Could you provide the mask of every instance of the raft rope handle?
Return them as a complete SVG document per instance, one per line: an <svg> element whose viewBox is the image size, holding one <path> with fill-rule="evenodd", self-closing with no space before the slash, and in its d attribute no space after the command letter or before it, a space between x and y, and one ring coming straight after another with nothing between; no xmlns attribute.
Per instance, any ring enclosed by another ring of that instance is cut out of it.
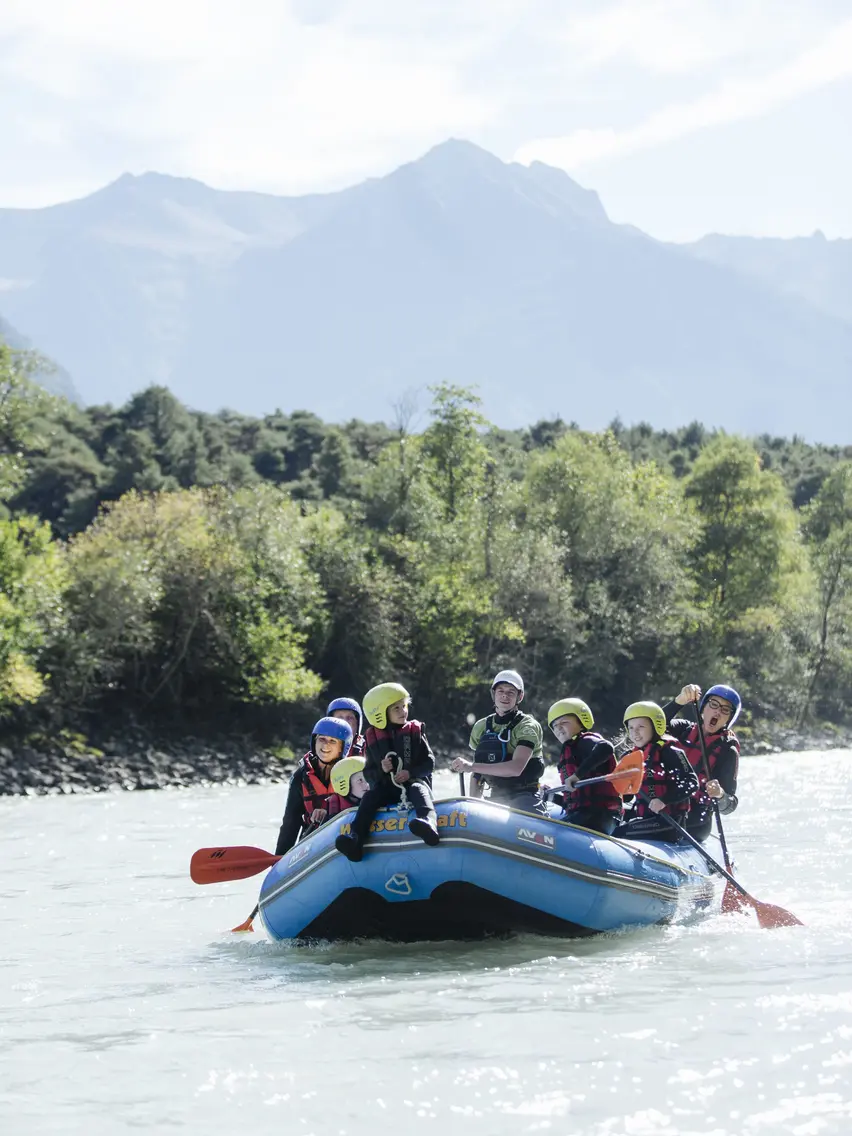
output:
<svg viewBox="0 0 852 1136"><path fill-rule="evenodd" d="M397 807L399 811L409 811L409 805L404 783L400 783L396 779L397 774L402 771L404 763L402 757L392 750L386 756L396 760L396 765L390 774L391 780L395 787L399 789L401 793L401 799Z"/></svg>

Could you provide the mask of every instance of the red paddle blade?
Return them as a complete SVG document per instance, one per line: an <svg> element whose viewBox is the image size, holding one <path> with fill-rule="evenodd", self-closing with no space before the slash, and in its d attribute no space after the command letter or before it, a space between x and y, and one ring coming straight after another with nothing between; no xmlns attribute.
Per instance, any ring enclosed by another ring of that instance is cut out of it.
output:
<svg viewBox="0 0 852 1136"><path fill-rule="evenodd" d="M727 882L723 893L721 908L723 913L739 913L749 908L749 905L742 894L729 882Z"/></svg>
<svg viewBox="0 0 852 1136"><path fill-rule="evenodd" d="M196 884L207 884L250 877L268 868L281 859L261 849L248 846L208 848L197 850L190 859L190 876Z"/></svg>
<svg viewBox="0 0 852 1136"><path fill-rule="evenodd" d="M759 926L764 929L775 929L784 927L799 926L804 925L794 914L779 906L761 902L750 896L745 896L732 886L729 881L726 886L722 901L722 913L738 913L751 908L755 911Z"/></svg>
<svg viewBox="0 0 852 1136"><path fill-rule="evenodd" d="M776 905L753 901L759 924L763 929L774 929L783 927L800 926L805 925L794 914Z"/></svg>

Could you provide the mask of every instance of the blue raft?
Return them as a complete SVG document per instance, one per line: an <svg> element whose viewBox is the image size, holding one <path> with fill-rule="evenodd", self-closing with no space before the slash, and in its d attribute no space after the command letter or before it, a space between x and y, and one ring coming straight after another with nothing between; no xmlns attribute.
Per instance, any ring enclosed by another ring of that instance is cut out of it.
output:
<svg viewBox="0 0 852 1136"><path fill-rule="evenodd" d="M402 941L460 939L524 932L573 937L667 922L711 903L716 892L706 862L693 848L660 843L617 840L570 824L471 798L453 798L436 803L441 840L437 847L429 847L407 830L408 813L394 808L379 811L359 863L352 863L334 849L335 836L348 830L355 810L341 813L298 844L270 870L262 885L259 902L261 920L272 939L333 940L374 937Z"/></svg>

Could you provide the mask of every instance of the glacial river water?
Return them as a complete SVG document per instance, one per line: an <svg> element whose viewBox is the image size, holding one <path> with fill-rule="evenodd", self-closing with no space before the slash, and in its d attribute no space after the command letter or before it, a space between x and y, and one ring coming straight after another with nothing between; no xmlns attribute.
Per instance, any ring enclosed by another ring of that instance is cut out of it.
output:
<svg viewBox="0 0 852 1136"><path fill-rule="evenodd" d="M695 923L575 942L530 937L484 944L393 945L378 943L305 949L225 932L252 909L260 878L200 889L189 881L186 867L193 849L222 842L274 847L284 786L0 800L0 1130L7 1136L66 1133L106 1136L137 1131L315 1136L442 1132L481 1136L546 1132L606 1136L772 1136L852 1133L852 752L750 758L742 763L742 807L726 826L741 880L759 898L794 910L807 927L762 931L750 917L716 915ZM451 796L454 778L439 784Z"/></svg>

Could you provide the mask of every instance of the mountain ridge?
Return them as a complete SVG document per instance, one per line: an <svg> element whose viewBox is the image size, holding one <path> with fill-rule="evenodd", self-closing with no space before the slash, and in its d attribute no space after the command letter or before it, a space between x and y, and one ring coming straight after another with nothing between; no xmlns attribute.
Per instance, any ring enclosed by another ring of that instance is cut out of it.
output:
<svg viewBox="0 0 852 1136"><path fill-rule="evenodd" d="M227 405L254 414L304 408L328 417L388 418L402 393L444 380L479 385L487 413L501 425L516 426L557 412L595 429L618 417L669 426L700 413L683 391L736 390L733 400L704 399L706 423L747 432L806 432L821 441L839 440L839 423L820 414L820 401L845 396L852 359L852 322L838 300L830 310L795 279L799 263L785 252L786 275L778 277L725 238L676 247L609 219L598 195L551 166L507 163L469 142L454 138L388 174L336 192L299 197L217 190L193 179L160 174L124 175L87 197L40 210L0 210L0 302L9 319L44 351L64 361L87 402L120 401L151 382L166 385L188 405L211 411Z"/></svg>

